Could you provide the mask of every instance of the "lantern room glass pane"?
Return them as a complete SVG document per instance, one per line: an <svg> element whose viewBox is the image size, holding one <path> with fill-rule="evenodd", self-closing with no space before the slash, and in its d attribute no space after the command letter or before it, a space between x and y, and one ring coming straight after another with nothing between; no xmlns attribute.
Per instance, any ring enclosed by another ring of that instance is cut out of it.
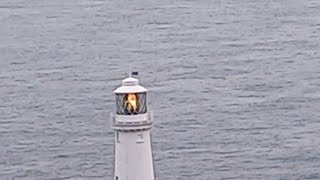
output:
<svg viewBox="0 0 320 180"><path fill-rule="evenodd" d="M136 93L120 94L116 94L117 112L117 114L122 115L132 115L143 114L147 112L147 102L146 97L147 99L146 92L143 93Z"/></svg>

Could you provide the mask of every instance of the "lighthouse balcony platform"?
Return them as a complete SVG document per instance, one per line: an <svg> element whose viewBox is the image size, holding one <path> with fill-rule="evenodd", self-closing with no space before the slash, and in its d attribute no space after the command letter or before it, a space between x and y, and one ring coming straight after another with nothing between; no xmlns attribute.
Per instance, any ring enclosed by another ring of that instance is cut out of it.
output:
<svg viewBox="0 0 320 180"><path fill-rule="evenodd" d="M112 129L120 131L133 131L146 130L151 129L153 124L152 119L152 114L150 113L144 113L146 114L132 115L113 115L111 114L112 125Z"/></svg>

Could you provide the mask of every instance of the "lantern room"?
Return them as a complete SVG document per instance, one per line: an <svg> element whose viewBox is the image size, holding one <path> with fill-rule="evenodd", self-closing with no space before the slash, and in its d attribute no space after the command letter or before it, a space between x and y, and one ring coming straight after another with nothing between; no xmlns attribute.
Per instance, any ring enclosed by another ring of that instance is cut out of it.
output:
<svg viewBox="0 0 320 180"><path fill-rule="evenodd" d="M147 113L147 89L139 85L139 80L135 78L131 77L127 78L122 81L122 86L115 90L114 92L116 96L116 103L117 115L134 115L143 114Z"/></svg>

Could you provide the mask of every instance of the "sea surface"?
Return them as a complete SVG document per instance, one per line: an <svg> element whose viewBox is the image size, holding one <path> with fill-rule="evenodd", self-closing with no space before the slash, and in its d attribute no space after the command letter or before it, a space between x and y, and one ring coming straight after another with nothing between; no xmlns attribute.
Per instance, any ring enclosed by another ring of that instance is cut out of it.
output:
<svg viewBox="0 0 320 180"><path fill-rule="evenodd" d="M149 89L149 105L154 115L154 125L152 137L156 176L156 180L287 180L320 179L320 0L140 0L0 0L0 180L112 180L114 158L113 135L109 113L115 111L115 98L112 93L130 71L139 71L141 84Z"/></svg>

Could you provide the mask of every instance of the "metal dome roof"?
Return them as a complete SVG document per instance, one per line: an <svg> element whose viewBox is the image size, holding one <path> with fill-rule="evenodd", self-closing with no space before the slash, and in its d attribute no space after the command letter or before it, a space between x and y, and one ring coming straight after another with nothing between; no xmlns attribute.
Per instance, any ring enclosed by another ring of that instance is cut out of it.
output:
<svg viewBox="0 0 320 180"><path fill-rule="evenodd" d="M122 81L122 86L118 88L114 91L115 94L132 93L136 93L147 92L147 89L139 85L139 80L135 78L131 77L127 78L123 80Z"/></svg>

